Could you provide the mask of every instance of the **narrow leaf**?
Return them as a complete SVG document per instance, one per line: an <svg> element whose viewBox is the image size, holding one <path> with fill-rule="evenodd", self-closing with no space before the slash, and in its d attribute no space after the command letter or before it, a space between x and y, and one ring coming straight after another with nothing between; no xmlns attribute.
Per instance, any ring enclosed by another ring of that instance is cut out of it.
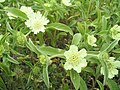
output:
<svg viewBox="0 0 120 90"><path fill-rule="evenodd" d="M76 71L72 70L70 72L70 77L73 84L76 90L78 90L80 87L80 76ZM82 89L81 88L81 90L82 90Z"/></svg>
<svg viewBox="0 0 120 90"><path fill-rule="evenodd" d="M43 79L48 89L49 87L49 82L48 69L48 65L49 59L46 55L47 62L46 60L46 63L43 67Z"/></svg>
<svg viewBox="0 0 120 90"><path fill-rule="evenodd" d="M108 83L108 85L110 89L111 90L120 90L119 86L117 84L114 80L110 80L109 78Z"/></svg>
<svg viewBox="0 0 120 90"><path fill-rule="evenodd" d="M3 88L1 89L0 90L7 90L6 86L2 78L1 77L0 75L0 88Z"/></svg>
<svg viewBox="0 0 120 90"><path fill-rule="evenodd" d="M72 36L73 34L73 33L72 29L68 26L64 24L60 23L54 23L47 25L47 27L45 28L50 29L48 28L55 29L60 31L69 32Z"/></svg>
<svg viewBox="0 0 120 90"><path fill-rule="evenodd" d="M28 19L27 15L18 9L16 8L11 7L13 8L7 8L6 11L13 14L13 15L18 16L18 17L23 19L26 20Z"/></svg>
<svg viewBox="0 0 120 90"><path fill-rule="evenodd" d="M80 90L88 90L87 87L86 83L85 82L82 78L81 76L80 78Z"/></svg>
<svg viewBox="0 0 120 90"><path fill-rule="evenodd" d="M119 40L114 40L104 51L110 52L118 43Z"/></svg>
<svg viewBox="0 0 120 90"><path fill-rule="evenodd" d="M7 58L8 61L15 64L19 64L19 62L11 57L11 56L8 55Z"/></svg>
<svg viewBox="0 0 120 90"><path fill-rule="evenodd" d="M97 81L97 82L100 88L100 90L104 90L104 87L102 83L98 80Z"/></svg>
<svg viewBox="0 0 120 90"><path fill-rule="evenodd" d="M64 53L64 50L56 48L54 48L50 46L37 46L39 51L43 54L49 55L62 54Z"/></svg>
<svg viewBox="0 0 120 90"><path fill-rule="evenodd" d="M72 42L73 43L71 44L78 45L80 41L82 36L81 33L76 33L73 37Z"/></svg>
<svg viewBox="0 0 120 90"><path fill-rule="evenodd" d="M41 52L40 53L38 49L31 40L30 38L28 42L26 42L26 44L29 49L37 54L40 54Z"/></svg>

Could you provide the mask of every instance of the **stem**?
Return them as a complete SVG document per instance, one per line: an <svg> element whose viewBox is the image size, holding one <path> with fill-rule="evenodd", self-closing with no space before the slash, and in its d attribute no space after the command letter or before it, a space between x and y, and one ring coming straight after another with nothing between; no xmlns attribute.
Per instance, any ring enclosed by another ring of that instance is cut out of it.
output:
<svg viewBox="0 0 120 90"><path fill-rule="evenodd" d="M91 56L98 57L98 55L92 54L88 54L86 55Z"/></svg>
<svg viewBox="0 0 120 90"><path fill-rule="evenodd" d="M24 36L28 36L32 31L30 31Z"/></svg>
<svg viewBox="0 0 120 90"><path fill-rule="evenodd" d="M63 54L58 54L54 55L48 58L51 59L57 57L63 57L65 55Z"/></svg>

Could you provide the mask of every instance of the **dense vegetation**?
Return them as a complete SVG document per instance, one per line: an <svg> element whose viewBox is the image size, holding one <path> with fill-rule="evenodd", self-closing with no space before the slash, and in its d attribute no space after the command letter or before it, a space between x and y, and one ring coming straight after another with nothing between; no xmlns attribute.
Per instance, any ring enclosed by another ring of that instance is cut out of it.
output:
<svg viewBox="0 0 120 90"><path fill-rule="evenodd" d="M73 90L77 89L84 90L120 90L120 41L119 43L120 37L120 0L0 0L0 90Z"/></svg>

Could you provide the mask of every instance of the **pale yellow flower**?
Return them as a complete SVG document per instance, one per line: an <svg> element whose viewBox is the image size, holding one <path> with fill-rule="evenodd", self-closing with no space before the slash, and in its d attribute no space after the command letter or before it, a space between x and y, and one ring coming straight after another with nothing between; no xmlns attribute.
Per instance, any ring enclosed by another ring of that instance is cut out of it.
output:
<svg viewBox="0 0 120 90"><path fill-rule="evenodd" d="M112 79L114 76L118 74L118 72L117 68L120 68L120 61L116 61L114 60L115 58L114 57L110 57L107 61L106 59L106 62L108 70L108 78ZM102 66L101 68L101 74L105 75L104 72L104 68Z"/></svg>
<svg viewBox="0 0 120 90"><path fill-rule="evenodd" d="M120 40L120 26L116 25L114 25L110 30L111 34L113 39Z"/></svg>
<svg viewBox="0 0 120 90"><path fill-rule="evenodd" d="M5 2L5 0L0 0L0 2Z"/></svg>
<svg viewBox="0 0 120 90"><path fill-rule="evenodd" d="M83 49L79 51L78 52L78 47L74 45L71 45L69 50L67 51L65 51L64 55L66 58L66 64L65 62L64 67L66 70L70 70L73 69L79 73L80 73L82 68L86 67L87 65L86 59L83 57L87 56L87 53L85 49Z"/></svg>
<svg viewBox="0 0 120 90"><path fill-rule="evenodd" d="M71 0L62 0L62 3L67 6L70 6L71 5L71 1L70 3Z"/></svg>
<svg viewBox="0 0 120 90"><path fill-rule="evenodd" d="M27 26L28 27L33 30L31 31L35 33L33 34L36 34L40 32L45 32L45 24L46 26L49 21L46 17L42 16L43 15L39 12L37 12L32 14L34 15L25 22L25 23Z"/></svg>
<svg viewBox="0 0 120 90"><path fill-rule="evenodd" d="M95 35L88 35L87 40L88 44L92 46L98 46L94 43L98 40L93 36Z"/></svg>

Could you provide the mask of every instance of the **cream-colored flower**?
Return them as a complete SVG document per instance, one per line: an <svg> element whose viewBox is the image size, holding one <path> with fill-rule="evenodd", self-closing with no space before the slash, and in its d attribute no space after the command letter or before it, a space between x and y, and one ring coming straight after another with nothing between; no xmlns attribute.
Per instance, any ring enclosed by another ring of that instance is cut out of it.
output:
<svg viewBox="0 0 120 90"><path fill-rule="evenodd" d="M7 12L7 14L9 18L9 19L13 19L17 18L17 16L9 12Z"/></svg>
<svg viewBox="0 0 120 90"><path fill-rule="evenodd" d="M70 3L71 0L62 0L62 3L67 6L70 6L71 5L71 1Z"/></svg>
<svg viewBox="0 0 120 90"><path fill-rule="evenodd" d="M21 6L20 10L26 14L28 18L32 18L34 12L31 7Z"/></svg>
<svg viewBox="0 0 120 90"><path fill-rule="evenodd" d="M0 0L0 2L5 2L5 0Z"/></svg>
<svg viewBox="0 0 120 90"><path fill-rule="evenodd" d="M78 47L74 45L71 45L69 50L67 51L65 51L64 55L66 58L66 64L65 62L64 67L66 70L70 70L73 69L79 73L80 73L82 68L86 67L87 65L86 59L83 57L87 56L87 53L85 49L80 49L82 50L78 51Z"/></svg>
<svg viewBox="0 0 120 90"><path fill-rule="evenodd" d="M34 15L25 22L25 23L27 26L28 27L33 30L31 31L35 33L33 34L36 34L40 32L45 32L45 26L43 25L48 25L46 24L50 21L48 19L43 16L42 15L40 12L37 12L32 14Z"/></svg>
<svg viewBox="0 0 120 90"><path fill-rule="evenodd" d="M117 68L120 68L120 61L114 61L115 58L114 57L110 57L107 61L106 59L106 62L108 70L108 78L112 79L114 76L118 74L118 72ZM105 75L104 72L104 68L102 66L101 68L101 74Z"/></svg>
<svg viewBox="0 0 120 90"><path fill-rule="evenodd" d="M114 25L110 30L111 34L113 39L120 40L120 26L116 25Z"/></svg>
<svg viewBox="0 0 120 90"><path fill-rule="evenodd" d="M93 36L95 35L88 35L87 40L88 44L92 46L98 46L94 43L98 40Z"/></svg>

